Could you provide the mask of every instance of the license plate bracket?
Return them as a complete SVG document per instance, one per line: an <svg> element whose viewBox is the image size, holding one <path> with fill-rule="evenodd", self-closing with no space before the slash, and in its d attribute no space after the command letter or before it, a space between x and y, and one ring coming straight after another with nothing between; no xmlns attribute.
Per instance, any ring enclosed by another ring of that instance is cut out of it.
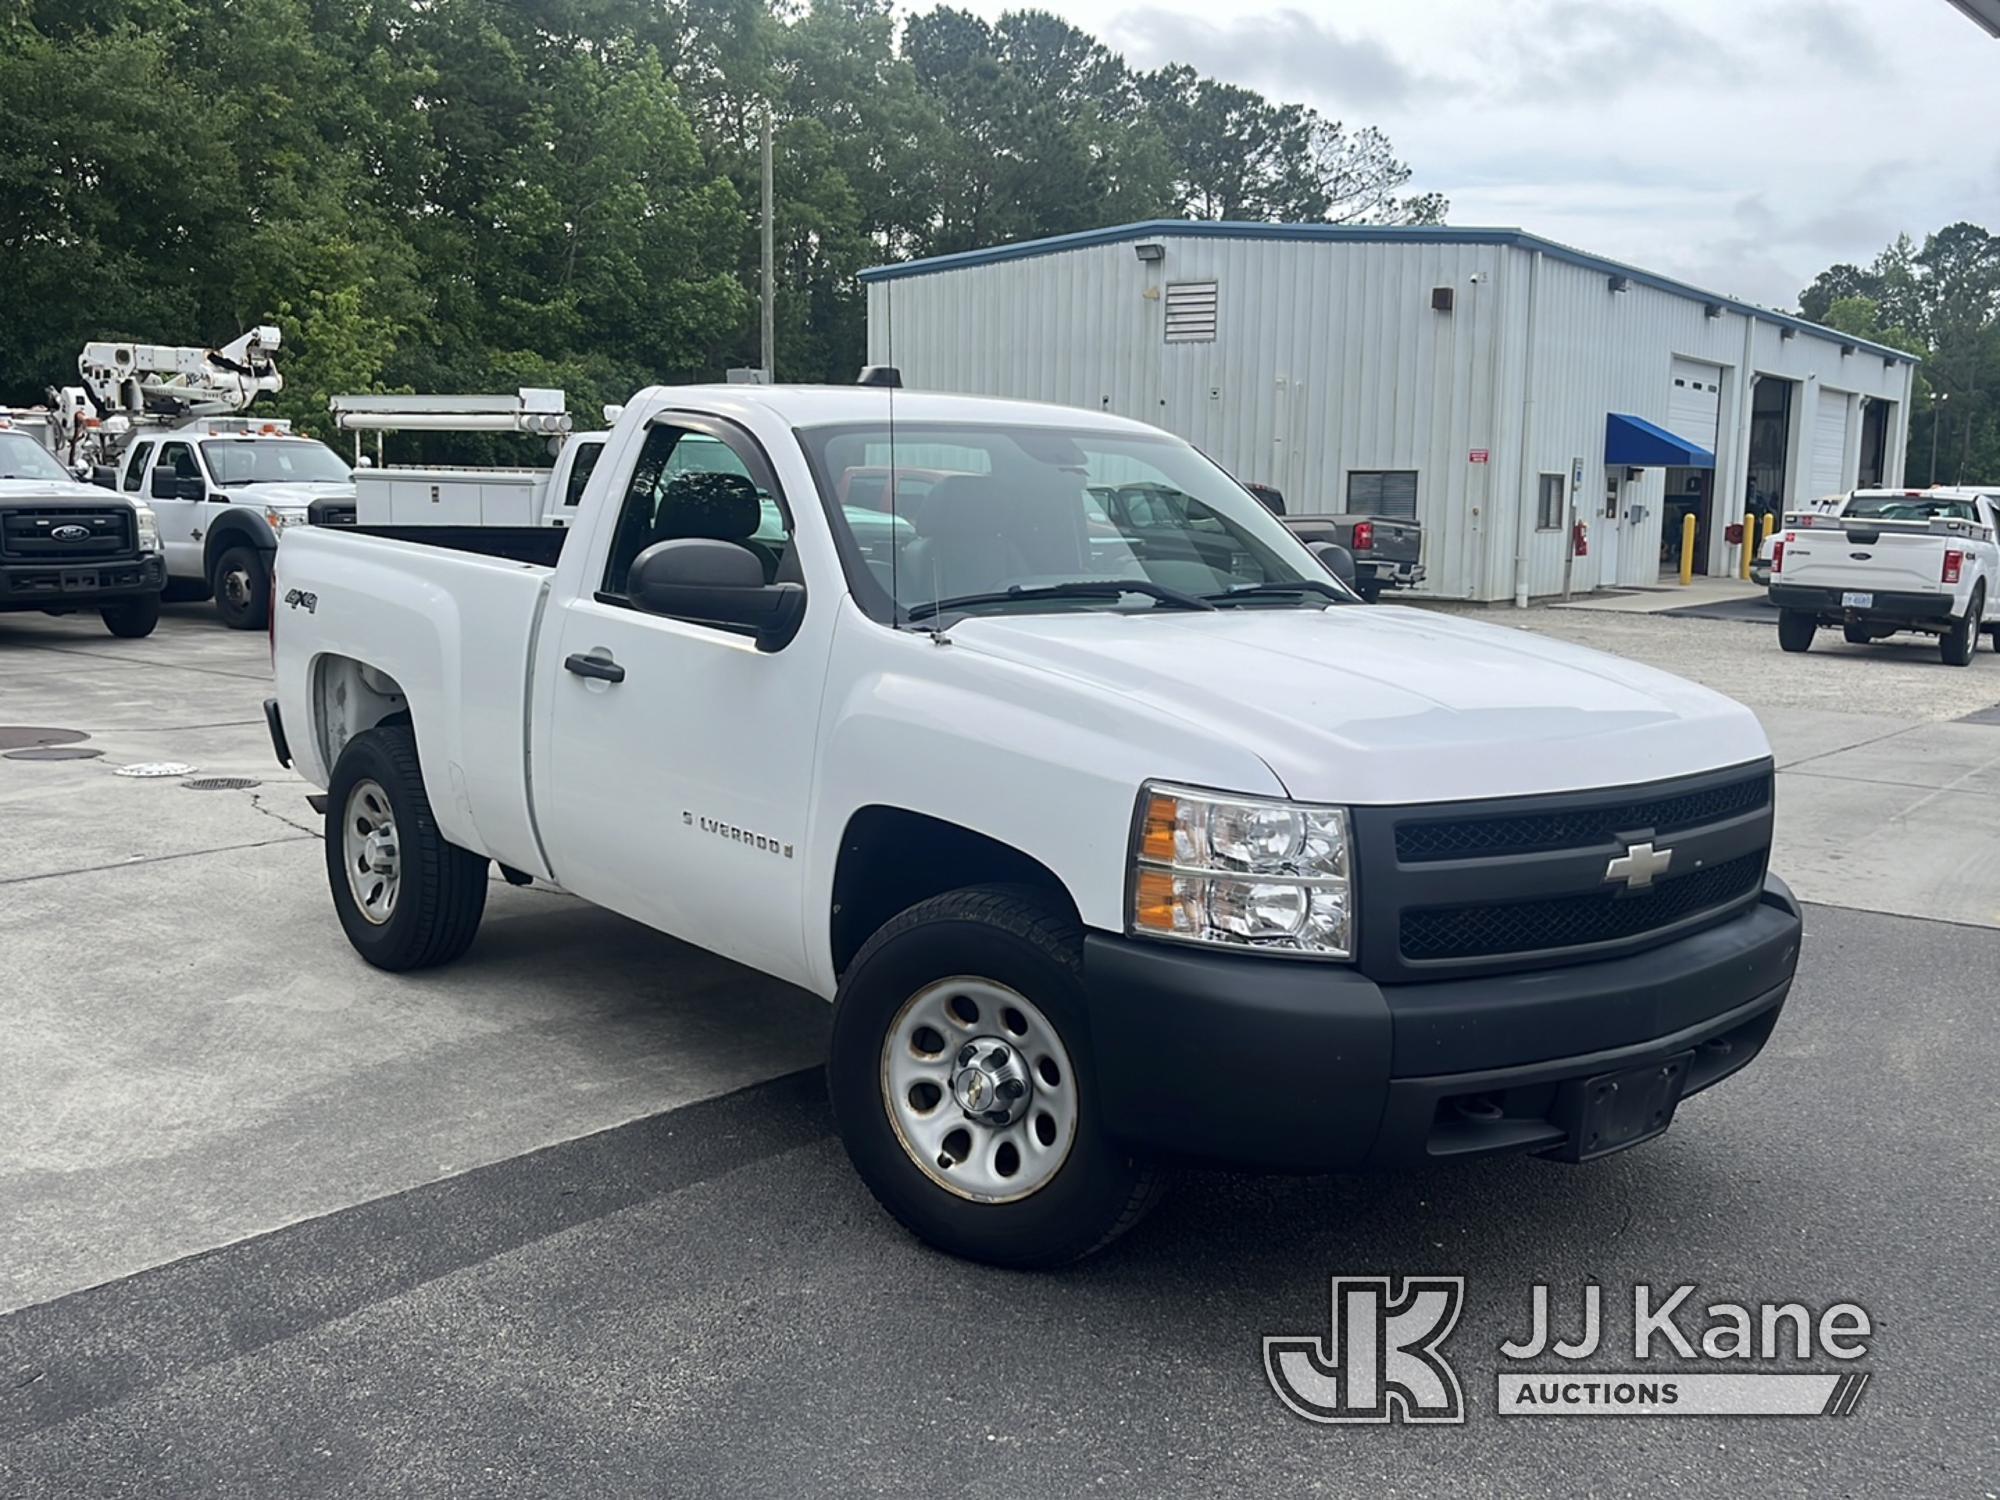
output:
<svg viewBox="0 0 2000 1500"><path fill-rule="evenodd" d="M1851 591L1842 593L1842 607L1853 609L1867 609L1873 606L1873 592L1857 591Z"/></svg>
<svg viewBox="0 0 2000 1500"><path fill-rule="evenodd" d="M1670 1125L1684 1089L1693 1055L1692 1049L1638 1068L1572 1081L1561 1086L1551 1120L1566 1130L1566 1142L1549 1154L1568 1161L1585 1161L1620 1151L1663 1133Z"/></svg>

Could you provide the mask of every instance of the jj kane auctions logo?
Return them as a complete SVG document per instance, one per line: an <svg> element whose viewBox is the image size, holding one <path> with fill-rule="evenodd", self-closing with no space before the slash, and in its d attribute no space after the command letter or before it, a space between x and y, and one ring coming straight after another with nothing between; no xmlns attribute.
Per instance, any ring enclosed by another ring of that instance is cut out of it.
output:
<svg viewBox="0 0 2000 1500"><path fill-rule="evenodd" d="M1517 1368L1553 1359L1573 1366L1606 1350L1603 1290L1594 1283L1582 1288L1576 1338L1559 1337L1553 1330L1548 1286L1532 1287L1527 1334L1500 1344L1495 1410L1499 1415L1754 1416L1847 1416L1857 1408L1871 1376L1867 1370L1771 1370L1774 1361L1856 1361L1866 1356L1873 1326L1866 1311L1852 1302L1831 1303L1816 1314L1802 1303L1694 1303L1695 1286L1683 1284L1664 1294L1643 1283L1632 1289L1629 1349L1634 1362L1661 1361L1642 1369ZM1458 1323L1466 1293L1461 1277L1336 1277L1332 1279L1328 1334L1266 1337L1263 1342L1264 1370L1275 1394L1291 1412L1314 1423L1464 1423L1466 1410L1458 1375L1441 1349Z"/></svg>

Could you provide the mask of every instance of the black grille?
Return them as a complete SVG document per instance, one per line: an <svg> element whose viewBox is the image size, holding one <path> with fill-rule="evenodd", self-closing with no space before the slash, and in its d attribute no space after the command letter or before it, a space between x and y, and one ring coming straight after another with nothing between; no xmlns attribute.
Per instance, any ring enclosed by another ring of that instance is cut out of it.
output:
<svg viewBox="0 0 2000 1500"><path fill-rule="evenodd" d="M1756 891L1761 883L1766 855L1761 851L1688 874L1659 881L1651 892L1628 895L1612 891L1495 905L1471 905L1405 910L1399 927L1402 957L1411 962L1464 959L1577 947L1627 939L1668 927L1706 911L1726 906Z"/></svg>
<svg viewBox="0 0 2000 1500"><path fill-rule="evenodd" d="M1660 834L1717 822L1763 809L1771 800L1771 775L1763 771L1752 777L1694 791L1620 805L1459 820L1432 820L1399 824L1396 831L1396 857L1405 863L1500 856L1611 843L1623 834L1648 829Z"/></svg>
<svg viewBox="0 0 2000 1500"><path fill-rule="evenodd" d="M133 548L133 512L129 507L115 506L101 509L25 508L0 511L0 553L11 558L55 562L98 560L128 554ZM86 534L76 538L68 529L81 527Z"/></svg>

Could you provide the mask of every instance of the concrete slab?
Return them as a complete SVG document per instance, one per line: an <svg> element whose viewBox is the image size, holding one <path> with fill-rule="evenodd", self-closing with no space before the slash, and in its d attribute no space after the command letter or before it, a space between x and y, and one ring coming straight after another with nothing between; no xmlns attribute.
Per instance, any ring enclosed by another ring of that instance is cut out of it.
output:
<svg viewBox="0 0 2000 1500"><path fill-rule="evenodd" d="M1693 608L1760 600L1766 596L1766 588L1743 579L1701 576L1682 586L1675 581L1663 581L1658 587L1585 594L1564 602L1551 601L1547 607L1554 609L1596 611L1624 614L1651 614L1683 611Z"/></svg>
<svg viewBox="0 0 2000 1500"><path fill-rule="evenodd" d="M1918 786L1786 771L1779 776L1777 830L1772 863L1803 900L1872 911L2000 927L2000 797Z"/></svg>

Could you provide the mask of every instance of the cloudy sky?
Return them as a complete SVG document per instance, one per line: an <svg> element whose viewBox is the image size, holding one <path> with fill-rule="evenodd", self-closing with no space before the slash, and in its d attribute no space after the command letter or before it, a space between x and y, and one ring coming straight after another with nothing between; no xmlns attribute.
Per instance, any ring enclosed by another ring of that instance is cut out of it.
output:
<svg viewBox="0 0 2000 1500"><path fill-rule="evenodd" d="M1519 227L1716 290L1783 307L1828 263L1868 259L1901 230L1920 236L1958 218L2000 229L2000 46L1944 0L1324 0L1037 0L1112 45L1136 68L1177 60L1353 123L1381 126L1416 172L1411 186L1448 194L1453 224ZM956 0L992 18L1021 0Z"/></svg>

